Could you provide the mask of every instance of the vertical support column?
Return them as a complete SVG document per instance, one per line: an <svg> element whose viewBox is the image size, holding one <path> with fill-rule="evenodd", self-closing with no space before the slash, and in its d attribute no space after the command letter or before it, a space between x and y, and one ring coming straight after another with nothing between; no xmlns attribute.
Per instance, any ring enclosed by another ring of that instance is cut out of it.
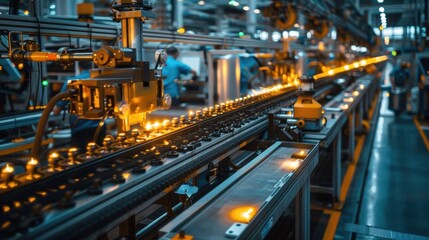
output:
<svg viewBox="0 0 429 240"><path fill-rule="evenodd" d="M365 105L364 106L364 113L365 111L364 118L366 120L368 120L369 116L370 103L371 99L369 98L369 94L370 93L366 92L364 97L364 101Z"/></svg>
<svg viewBox="0 0 429 240"><path fill-rule="evenodd" d="M123 47L128 48L132 48L136 49L136 61L142 61L142 22L141 18L126 18L121 20L122 34L122 43Z"/></svg>
<svg viewBox="0 0 429 240"><path fill-rule="evenodd" d="M348 153L349 157L349 161L352 163L355 163L354 155L355 147L355 109L353 109L348 115L348 120L349 138L349 149Z"/></svg>
<svg viewBox="0 0 429 240"><path fill-rule="evenodd" d="M135 225L136 227L135 219L135 215L133 215L131 216L123 222L119 224L119 235L120 237L124 237L127 239L131 240L135 240L136 238L136 232Z"/></svg>
<svg viewBox="0 0 429 240"><path fill-rule="evenodd" d="M333 198L334 204L339 201L341 184L341 154L342 146L341 148L342 134L340 130L335 138L334 142L333 143L333 152L334 150L333 157L333 177L332 181L333 191Z"/></svg>
<svg viewBox="0 0 429 240"><path fill-rule="evenodd" d="M254 11L256 8L256 0L249 0L249 9L246 14L247 28L248 29L246 29L249 34L251 34L255 33L256 29L257 21L256 15L254 12Z"/></svg>
<svg viewBox="0 0 429 240"><path fill-rule="evenodd" d="M215 13L216 11L216 23L217 33L221 35L225 35L227 32L228 27L228 23L225 18L221 17L224 16L224 10L221 8L216 8Z"/></svg>
<svg viewBox="0 0 429 240"><path fill-rule="evenodd" d="M295 199L295 206L296 210L295 217L295 240L305 240L310 239L310 181L311 180L307 179L298 193Z"/></svg>
<svg viewBox="0 0 429 240"><path fill-rule="evenodd" d="M364 103L362 102L363 100L359 103L358 104L357 108L356 119L355 128L358 133L360 133L362 132L362 128L363 114L364 114L363 109L363 105Z"/></svg>
<svg viewBox="0 0 429 240"><path fill-rule="evenodd" d="M173 26L177 29L178 29L184 26L183 21L183 0L173 0L174 14L173 21Z"/></svg>
<svg viewBox="0 0 429 240"><path fill-rule="evenodd" d="M65 0L56 0L55 7L56 5L56 13L57 15L61 15L72 16L77 14L76 4L80 2L79 1L73 0L63 1Z"/></svg>

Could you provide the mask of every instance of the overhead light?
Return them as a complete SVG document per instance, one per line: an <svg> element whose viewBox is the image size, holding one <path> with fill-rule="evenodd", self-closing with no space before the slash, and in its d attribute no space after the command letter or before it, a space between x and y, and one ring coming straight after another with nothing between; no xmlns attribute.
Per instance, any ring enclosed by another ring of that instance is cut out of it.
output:
<svg viewBox="0 0 429 240"><path fill-rule="evenodd" d="M205 1L201 0L199 2L198 0L198 5L202 5L200 6L205 5Z"/></svg>
<svg viewBox="0 0 429 240"><path fill-rule="evenodd" d="M333 40L337 39L337 32L335 29L331 31L331 37Z"/></svg>
<svg viewBox="0 0 429 240"><path fill-rule="evenodd" d="M243 10L245 11L249 11L250 9L250 7L248 6L243 6Z"/></svg>
<svg viewBox="0 0 429 240"><path fill-rule="evenodd" d="M378 3L383 3L385 1L383 0L377 0Z"/></svg>
<svg viewBox="0 0 429 240"><path fill-rule="evenodd" d="M55 9L56 7L56 5L55 4L51 4L50 7L50 9Z"/></svg>
<svg viewBox="0 0 429 240"><path fill-rule="evenodd" d="M287 39L289 36L289 32L287 31L283 31L282 33L282 37L285 39Z"/></svg>
<svg viewBox="0 0 429 240"><path fill-rule="evenodd" d="M261 11L258 9L254 9L254 13L256 14L260 14Z"/></svg>
<svg viewBox="0 0 429 240"><path fill-rule="evenodd" d="M384 40L385 45L389 45L390 41L390 39L387 35L386 37L385 35Z"/></svg>
<svg viewBox="0 0 429 240"><path fill-rule="evenodd" d="M299 31L292 30L290 31L289 32L289 37L294 38L298 38L299 36Z"/></svg>
<svg viewBox="0 0 429 240"><path fill-rule="evenodd" d="M262 31L260 35L260 39L264 41L268 39L269 35L268 32L264 31Z"/></svg>
<svg viewBox="0 0 429 240"><path fill-rule="evenodd" d="M386 14L385 13L381 13L380 16L382 17L386 17Z"/></svg>
<svg viewBox="0 0 429 240"><path fill-rule="evenodd" d="M234 0L230 0L228 4L232 6L237 6L240 4L238 2Z"/></svg>
<svg viewBox="0 0 429 240"><path fill-rule="evenodd" d="M294 26L295 28L299 28L301 26L297 23L295 23Z"/></svg>
<svg viewBox="0 0 429 240"><path fill-rule="evenodd" d="M274 42L278 42L282 37L281 33L277 31L274 31L272 34L272 39Z"/></svg>
<svg viewBox="0 0 429 240"><path fill-rule="evenodd" d="M379 12L384 13L385 10L384 7L379 7Z"/></svg>

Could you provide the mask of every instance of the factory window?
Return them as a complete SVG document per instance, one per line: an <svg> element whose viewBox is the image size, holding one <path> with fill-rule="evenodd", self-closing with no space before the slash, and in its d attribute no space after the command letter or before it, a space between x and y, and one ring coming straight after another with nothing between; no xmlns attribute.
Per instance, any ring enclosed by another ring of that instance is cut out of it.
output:
<svg viewBox="0 0 429 240"><path fill-rule="evenodd" d="M374 28L374 32L378 35L382 34L383 37L388 37L391 39L403 39L404 35L404 30L408 39L409 38L414 39L415 29L415 27L413 26L409 26L407 27L389 27L385 28L382 32L377 28Z"/></svg>

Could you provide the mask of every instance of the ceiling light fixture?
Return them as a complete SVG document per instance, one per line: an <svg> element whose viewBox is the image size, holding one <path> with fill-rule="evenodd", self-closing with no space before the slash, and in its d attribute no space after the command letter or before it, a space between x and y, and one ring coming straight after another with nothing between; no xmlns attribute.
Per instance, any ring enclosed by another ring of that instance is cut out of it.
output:
<svg viewBox="0 0 429 240"><path fill-rule="evenodd" d="M385 10L384 7L379 7L379 12L384 13Z"/></svg>

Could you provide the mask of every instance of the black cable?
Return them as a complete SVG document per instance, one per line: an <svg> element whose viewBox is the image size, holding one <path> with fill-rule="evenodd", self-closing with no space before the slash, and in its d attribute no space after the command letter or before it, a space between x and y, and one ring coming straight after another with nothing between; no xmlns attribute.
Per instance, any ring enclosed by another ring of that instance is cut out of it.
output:
<svg viewBox="0 0 429 240"><path fill-rule="evenodd" d="M41 89L42 90L41 93L41 99L40 103L42 103L39 105L43 106L43 102L45 91L45 86L43 84L43 79L41 79L42 84Z"/></svg>
<svg viewBox="0 0 429 240"><path fill-rule="evenodd" d="M33 70L32 64L30 62L29 66L30 70L29 68L28 75L28 91L27 100L25 108L25 110L28 110L29 106L30 106L32 91L31 74Z"/></svg>
<svg viewBox="0 0 429 240"><path fill-rule="evenodd" d="M38 63L38 68L39 74L37 75L36 82L37 80L36 84L37 88L36 89L35 101L34 102L36 107L38 106L38 101L37 101L39 96L37 95L39 94L40 82L42 81L43 77L43 68L42 63ZM41 40L41 30L39 18L37 14L37 11L35 1L37 0L32 0L32 5L34 17L36 18L37 26L37 36L39 44L41 45L42 41ZM39 105L43 105L43 98L40 99L40 103ZM43 88L42 90L42 95L43 93Z"/></svg>
<svg viewBox="0 0 429 240"><path fill-rule="evenodd" d="M105 124L106 119L111 115L112 111L111 108L110 110L106 112L106 113L100 121L97 127L93 137L93 142L97 142L97 141L99 137L100 131L101 133L101 129Z"/></svg>
<svg viewBox="0 0 429 240"><path fill-rule="evenodd" d="M40 118L40 120L37 126L36 133L34 140L33 145L31 152L31 157L36 158L34 159L39 159L40 152L41 148L42 140L47 123L49 119L49 116L51 112L54 108L56 103L61 100L64 99L68 98L72 95L75 94L76 90L74 89L72 90L67 90L69 91L59 93L52 98L50 100L47 104L45 109L44 109Z"/></svg>
<svg viewBox="0 0 429 240"><path fill-rule="evenodd" d="M40 84L39 86L39 81L40 73L39 75L40 69L40 65L41 64L37 63L37 72L35 80L36 82L36 90L34 98L33 110L35 110L35 109L38 105L38 98L39 90Z"/></svg>

